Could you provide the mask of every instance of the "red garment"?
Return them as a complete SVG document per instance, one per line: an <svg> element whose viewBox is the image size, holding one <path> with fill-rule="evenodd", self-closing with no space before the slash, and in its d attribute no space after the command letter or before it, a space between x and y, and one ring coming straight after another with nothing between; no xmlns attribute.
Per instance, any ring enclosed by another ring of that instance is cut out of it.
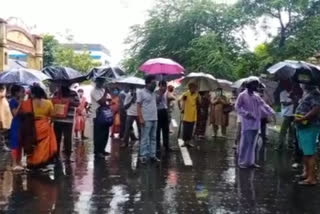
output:
<svg viewBox="0 0 320 214"><path fill-rule="evenodd" d="M82 97L80 100L80 104L76 110L75 123L75 131L77 132L81 132L85 130L85 124L87 115L86 110L87 102L85 97Z"/></svg>

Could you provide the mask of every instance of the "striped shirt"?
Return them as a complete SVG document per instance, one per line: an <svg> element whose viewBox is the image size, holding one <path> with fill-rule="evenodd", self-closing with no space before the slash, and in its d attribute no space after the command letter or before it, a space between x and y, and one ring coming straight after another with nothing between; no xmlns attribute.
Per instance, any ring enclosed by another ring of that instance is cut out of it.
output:
<svg viewBox="0 0 320 214"><path fill-rule="evenodd" d="M69 96L65 96L61 98L64 99L69 99L70 101L67 116L66 118L53 118L54 123L55 122L70 123L74 123L75 112L77 107L80 105L80 100L78 94L74 91L70 91L70 92Z"/></svg>

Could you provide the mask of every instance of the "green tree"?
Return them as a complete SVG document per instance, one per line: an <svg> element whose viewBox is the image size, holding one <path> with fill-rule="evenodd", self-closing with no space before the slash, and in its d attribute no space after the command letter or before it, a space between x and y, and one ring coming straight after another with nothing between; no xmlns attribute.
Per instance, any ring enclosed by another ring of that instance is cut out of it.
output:
<svg viewBox="0 0 320 214"><path fill-rule="evenodd" d="M56 60L57 54L59 47L59 43L55 38L53 35L45 34L43 37L43 57L44 67L54 65Z"/></svg>
<svg viewBox="0 0 320 214"><path fill-rule="evenodd" d="M82 53L76 53L73 49L64 47L57 41L53 35L48 35L48 34L43 36L44 50L44 66L64 66L73 68L81 72L87 72L92 68L101 64L96 62L91 58L91 57L88 51L83 50L85 51Z"/></svg>
<svg viewBox="0 0 320 214"><path fill-rule="evenodd" d="M86 51L82 53L75 53L73 49L70 48L60 47L57 54L56 63L57 65L62 66L70 67L81 72L85 73L89 71L92 67L99 66L100 64L96 62L94 62L89 53Z"/></svg>

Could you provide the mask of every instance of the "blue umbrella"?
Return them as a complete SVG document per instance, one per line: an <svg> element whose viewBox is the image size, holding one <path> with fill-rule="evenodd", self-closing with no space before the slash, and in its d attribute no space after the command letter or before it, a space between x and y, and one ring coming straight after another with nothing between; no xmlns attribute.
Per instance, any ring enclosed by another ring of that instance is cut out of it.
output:
<svg viewBox="0 0 320 214"><path fill-rule="evenodd" d="M39 83L46 80L50 80L51 78L44 74L39 71L31 69L23 68L14 68L0 73L0 84L19 84L32 85L35 83Z"/></svg>

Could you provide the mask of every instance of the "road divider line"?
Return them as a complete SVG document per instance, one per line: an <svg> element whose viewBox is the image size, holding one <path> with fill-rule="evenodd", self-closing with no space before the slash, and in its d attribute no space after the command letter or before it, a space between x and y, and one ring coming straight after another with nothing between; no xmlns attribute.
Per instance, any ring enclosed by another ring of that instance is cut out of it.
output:
<svg viewBox="0 0 320 214"><path fill-rule="evenodd" d="M188 151L187 147L182 146L184 145L184 141L182 139L178 139L178 143L183 159L185 166L192 166L193 164L192 160Z"/></svg>

